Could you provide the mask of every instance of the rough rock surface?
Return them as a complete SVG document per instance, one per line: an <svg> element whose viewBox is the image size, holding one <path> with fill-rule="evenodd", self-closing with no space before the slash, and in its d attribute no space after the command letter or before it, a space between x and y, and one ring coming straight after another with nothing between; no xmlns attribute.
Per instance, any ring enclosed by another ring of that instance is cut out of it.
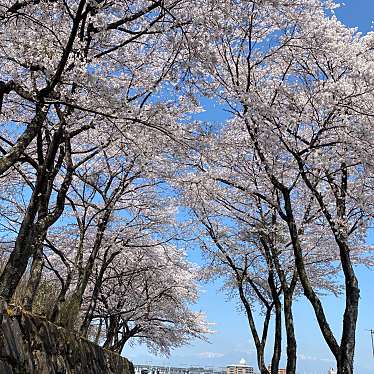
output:
<svg viewBox="0 0 374 374"><path fill-rule="evenodd" d="M67 374L134 374L133 364L126 359L112 352L106 350L82 338L77 334L70 332L51 323L44 319L0 303L1 320L0 331L0 374L48 374L52 373Z"/></svg>

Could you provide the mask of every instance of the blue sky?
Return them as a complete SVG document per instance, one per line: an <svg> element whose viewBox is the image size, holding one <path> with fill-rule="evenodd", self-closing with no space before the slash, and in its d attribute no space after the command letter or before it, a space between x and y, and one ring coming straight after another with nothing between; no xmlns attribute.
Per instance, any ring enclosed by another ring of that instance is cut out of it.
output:
<svg viewBox="0 0 374 374"><path fill-rule="evenodd" d="M189 346L174 350L170 358L152 356L144 347L126 347L123 354L137 364L158 364L176 366L185 366L194 365L219 367L237 362L244 357L248 363L256 367L256 359L254 347L243 311L239 310L235 301L226 299L225 295L219 292L220 284L216 283L203 285L201 298L196 308L205 312L209 321L215 324L212 328L217 332L209 337L210 343L195 341ZM298 345L298 374L326 374L329 367L334 367L334 360L319 330L310 305L304 300L296 301L294 310ZM374 359L371 352L371 343L368 329L374 329L374 299L373 295L374 271L362 267L357 270L361 291L360 311L357 329L357 347L355 359L355 373L360 374L374 374ZM365 33L372 30L372 21L374 17L374 0L344 0L345 6L335 11L336 15L342 22L351 27L357 27L361 32ZM330 324L336 332L340 332L344 305L343 300L332 297L324 297L324 303ZM191 259L196 262L199 256L195 253L191 253ZM219 118L210 114L206 113L207 119L213 120Z"/></svg>

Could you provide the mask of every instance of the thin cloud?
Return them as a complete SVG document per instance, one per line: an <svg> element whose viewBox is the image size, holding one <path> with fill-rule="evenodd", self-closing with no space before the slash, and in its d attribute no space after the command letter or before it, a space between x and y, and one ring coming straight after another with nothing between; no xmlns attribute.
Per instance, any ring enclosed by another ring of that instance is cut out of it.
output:
<svg viewBox="0 0 374 374"><path fill-rule="evenodd" d="M315 361L330 362L334 362L334 360L330 358L321 358L313 356L311 356L303 354L299 354L298 357L300 360L311 361Z"/></svg>
<svg viewBox="0 0 374 374"><path fill-rule="evenodd" d="M200 356L198 357L211 359L215 358L219 358L225 356L225 354L217 352L202 352L197 355Z"/></svg>

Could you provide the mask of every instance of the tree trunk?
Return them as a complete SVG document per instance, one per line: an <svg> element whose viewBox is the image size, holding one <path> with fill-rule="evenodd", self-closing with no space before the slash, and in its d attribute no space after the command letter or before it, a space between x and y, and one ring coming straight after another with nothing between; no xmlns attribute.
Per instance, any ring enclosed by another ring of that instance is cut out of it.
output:
<svg viewBox="0 0 374 374"><path fill-rule="evenodd" d="M36 108L36 114L20 137L18 138L16 142L12 147L5 155L0 157L0 175L4 174L10 168L18 161L22 154L36 136L46 118L47 112L41 104L38 104Z"/></svg>
<svg viewBox="0 0 374 374"><path fill-rule="evenodd" d="M43 252L43 245L46 235L46 231L42 236L37 239L35 245L36 249L34 253L33 258L30 274L30 277L27 285L26 294L24 299L23 306L26 310L31 311L32 309L33 303L39 287L42 276L43 269L44 265Z"/></svg>
<svg viewBox="0 0 374 374"><path fill-rule="evenodd" d="M293 276L289 285L288 282L279 260L278 252L271 242L270 248L271 252L271 258L274 263L278 276L279 280L280 280L284 298L284 314L286 331L287 347L287 363L286 370L287 374L296 374L297 346L294 328L292 306L293 299L292 299L296 285L298 280L297 269L294 269ZM275 224L276 217L274 215L273 219Z"/></svg>
<svg viewBox="0 0 374 374"><path fill-rule="evenodd" d="M293 292L286 291L284 294L284 311L286 331L287 345L287 359L286 374L296 374L297 348L296 338L295 336L293 319L292 304L292 297Z"/></svg>
<svg viewBox="0 0 374 374"><path fill-rule="evenodd" d="M89 305L85 314L80 330L81 335L86 337L87 335L90 324L93 318L93 315L95 311L98 298L104 275L107 268L112 262L117 255L121 253L121 251L117 251L113 253L108 257L110 247L106 249L103 257L102 264L93 289Z"/></svg>
<svg viewBox="0 0 374 374"><path fill-rule="evenodd" d="M244 293L243 286L239 283L238 285L240 298L244 306L247 316L248 323L250 328L255 345L257 354L257 363L261 374L270 374L265 364L264 355L264 349L266 341L269 323L270 321L272 308L268 308L265 317L263 327L263 331L261 340L260 340L255 324L252 312L251 307Z"/></svg>
<svg viewBox="0 0 374 374"><path fill-rule="evenodd" d="M52 322L58 322L60 318L61 313L61 309L64 304L66 301L66 295L70 287L71 282L72 278L72 272L70 271L69 270L67 278L64 282L62 286L56 301L55 302L52 308L51 315L50 313L49 320Z"/></svg>
<svg viewBox="0 0 374 374"><path fill-rule="evenodd" d="M260 349L257 349L256 347L257 355L257 361L260 372L260 374L269 374L269 371L266 367L264 355L264 350L261 346Z"/></svg>
<svg viewBox="0 0 374 374"><path fill-rule="evenodd" d="M14 249L10 255L8 261L0 278L0 296L9 302L13 295L26 269L30 257L36 252L38 244L34 242L42 232L47 232L47 227L39 227L39 222L35 223L38 213L40 213L38 220L44 218L48 212L48 205L52 190L52 184L56 175L57 169L54 174L52 171L57 153L62 139L62 128L60 127L53 136L52 140L48 147L45 160L41 154L43 147L40 132L37 139L39 164L35 186L32 194L17 237ZM63 161L64 153L60 151L60 158L56 165L60 167Z"/></svg>
<svg viewBox="0 0 374 374"><path fill-rule="evenodd" d="M14 248L10 255L2 273L0 277L0 296L9 302L14 294L19 283L27 267L30 256L32 255L35 249L34 248L35 229L34 224L38 212L39 206L40 194L42 193L45 183L42 178L43 174L43 169L39 170L35 188L31 196L27 210L23 218L21 226L17 236Z"/></svg>
<svg viewBox="0 0 374 374"><path fill-rule="evenodd" d="M353 374L353 355L346 354L348 353L346 352L342 353L341 357L337 360L337 374Z"/></svg>
<svg viewBox="0 0 374 374"><path fill-rule="evenodd" d="M118 330L118 318L114 316L110 316L109 319L109 325L107 328L106 340L105 341L103 345L103 348L110 349L110 348L114 343L115 336Z"/></svg>
<svg viewBox="0 0 374 374"><path fill-rule="evenodd" d="M271 242L269 242L267 237L262 231L260 234L260 240L262 244L264 251L267 263L269 273L268 280L268 284L271 291L272 298L275 309L275 322L274 345L273 354L272 358L271 367L271 374L278 374L279 364L281 356L282 324L282 307L280 299L280 291L278 291L275 280L275 275L274 266L278 267L273 258L271 248L273 247Z"/></svg>
<svg viewBox="0 0 374 374"><path fill-rule="evenodd" d="M271 374L278 374L279 364L281 356L281 351L282 329L282 307L279 298L277 294L275 301L274 299L275 311L275 326L274 343L274 347L272 359L271 364Z"/></svg>
<svg viewBox="0 0 374 374"><path fill-rule="evenodd" d="M340 254L342 261L342 266L345 276L345 289L346 301L343 322L343 329L340 347L339 358L337 368L337 374L353 374L353 366L355 346L355 338L356 326L358 315L358 309L360 292L357 279L354 272L349 254L349 249L345 243L341 243L340 248Z"/></svg>
<svg viewBox="0 0 374 374"><path fill-rule="evenodd" d="M79 301L79 310L74 312L79 312L83 300L83 296L89 282L89 279L92 273L93 268L100 248L109 219L113 211L110 208L105 211L103 215L100 219L100 221L98 225L94 244L86 265L83 272L80 274L75 292L74 293Z"/></svg>
<svg viewBox="0 0 374 374"><path fill-rule="evenodd" d="M17 237L14 249L11 253L2 273L0 277L0 295L5 301L10 302L23 275L27 267L29 259L33 250L33 231L30 223L34 220L27 213Z"/></svg>
<svg viewBox="0 0 374 374"><path fill-rule="evenodd" d="M305 295L311 304L314 310L316 318L323 336L331 351L338 361L340 348L327 321L320 299L311 286L306 270L301 245L299 239L298 231L293 214L289 191L283 191L283 194L285 201L286 221L288 226L292 243L298 275L304 291Z"/></svg>

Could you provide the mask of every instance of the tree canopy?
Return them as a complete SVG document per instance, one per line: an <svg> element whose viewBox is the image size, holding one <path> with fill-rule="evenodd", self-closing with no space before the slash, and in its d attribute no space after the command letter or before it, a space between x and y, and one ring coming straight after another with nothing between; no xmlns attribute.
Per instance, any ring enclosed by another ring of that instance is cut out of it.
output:
<svg viewBox="0 0 374 374"><path fill-rule="evenodd" d="M165 354L196 337L204 339L210 331L204 316L192 307L197 300L200 280L223 277L226 292L239 297L256 347L260 374L269 374L264 355L272 317L275 321L271 374L278 373L284 320L287 343L287 374L296 373L297 349L293 316L293 299L305 297L313 308L322 335L337 362L338 374L352 374L360 290L355 268L357 264L373 265L372 248L365 242L373 211L373 151L374 33L363 35L337 21L334 1L308 0L165 0L161 1L77 0L0 0L0 179L0 211L2 258L0 297L18 302L26 309L45 314L49 320L80 333L110 349L121 353L127 341L142 341L153 351ZM340 339L331 330L320 295L328 291L346 300ZM228 118L213 122L198 120L208 101L228 113ZM207 262L199 267L188 261L185 251L192 247L202 251ZM261 328L253 321L256 308L264 315ZM43 302L46 292L52 293L48 303Z"/></svg>

